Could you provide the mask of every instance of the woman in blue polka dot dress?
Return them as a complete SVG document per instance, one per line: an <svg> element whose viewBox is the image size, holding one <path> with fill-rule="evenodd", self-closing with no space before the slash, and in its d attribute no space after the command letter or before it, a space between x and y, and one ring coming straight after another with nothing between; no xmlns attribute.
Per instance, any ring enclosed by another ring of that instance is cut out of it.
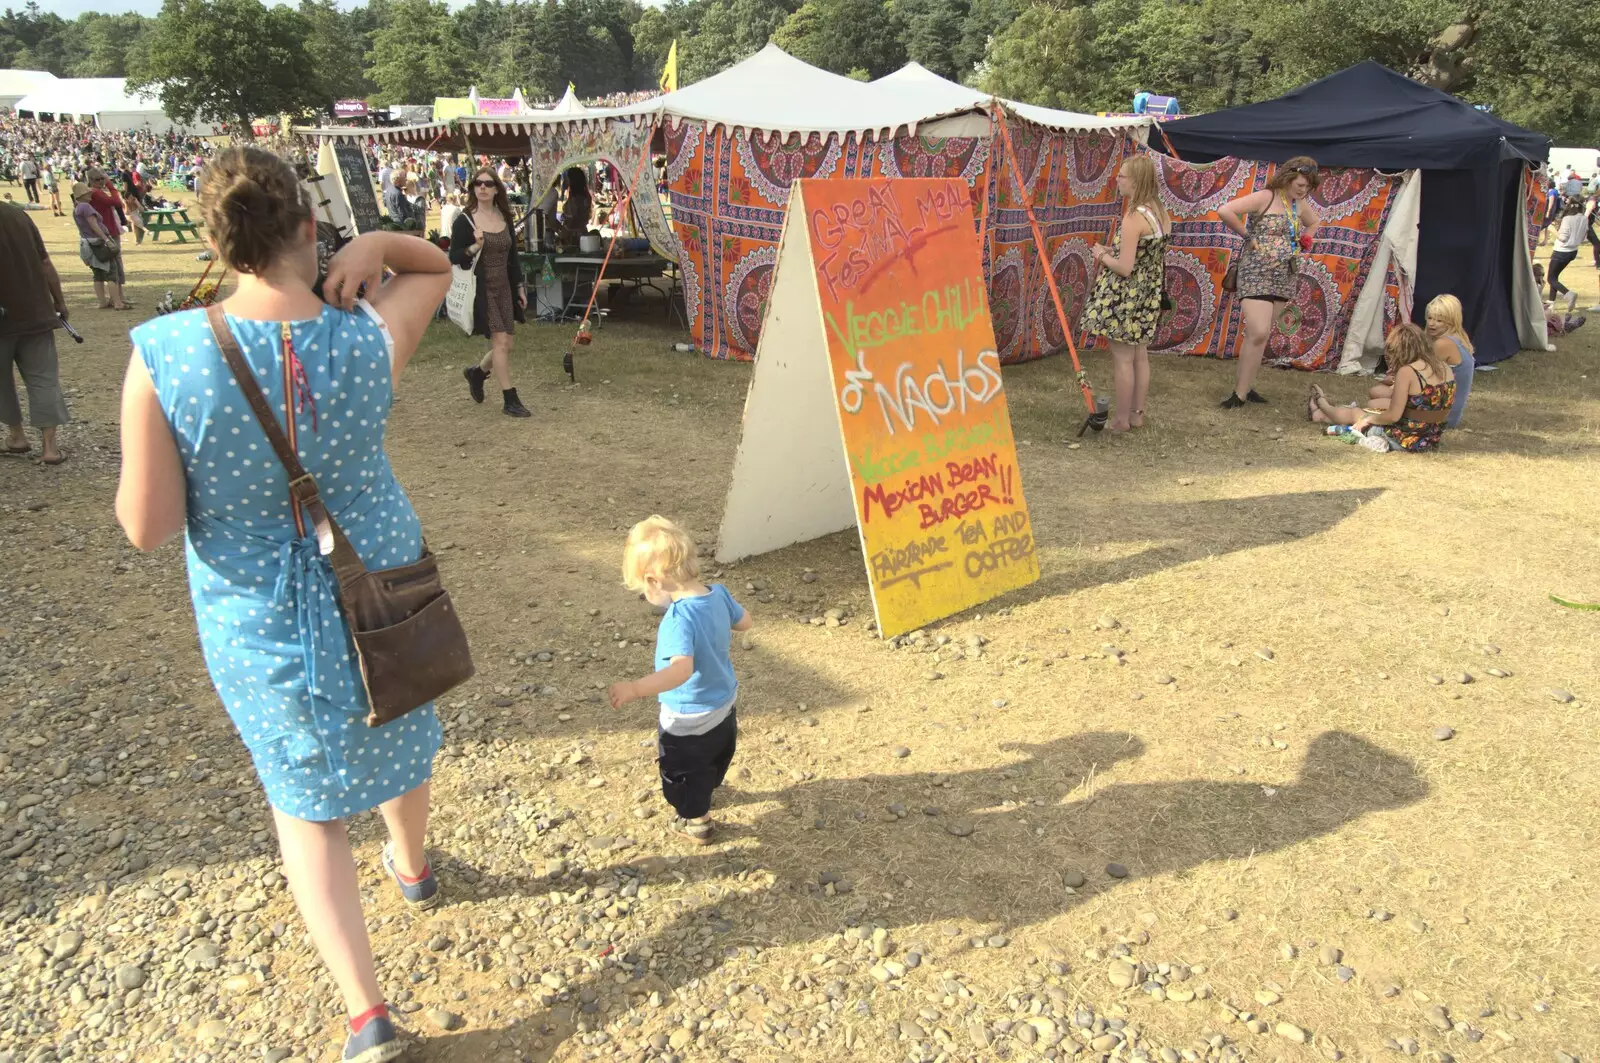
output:
<svg viewBox="0 0 1600 1063"><path fill-rule="evenodd" d="M134 545L149 551L186 529L188 573L202 647L217 692L246 745L272 805L288 880L317 947L345 998L351 1021L343 1059L352 1063L381 1063L403 1052L377 982L344 818L378 806L390 832L382 863L407 902L424 908L438 901L438 891L424 852L431 768L442 734L431 703L377 729L366 725L367 701L331 566L289 495L288 478L211 334L203 309L156 318L132 331L134 350L123 393L123 465L116 512ZM449 286L449 260L428 242L396 234L363 234L329 264L324 301L312 292L318 271L315 223L299 182L284 161L256 148L225 150L205 169L201 207L214 250L239 274L237 292L223 304L228 328L326 503L369 570L415 562L423 549L418 518L386 459L384 437L394 386ZM383 266L398 274L380 288ZM371 300L356 301L363 283Z"/></svg>

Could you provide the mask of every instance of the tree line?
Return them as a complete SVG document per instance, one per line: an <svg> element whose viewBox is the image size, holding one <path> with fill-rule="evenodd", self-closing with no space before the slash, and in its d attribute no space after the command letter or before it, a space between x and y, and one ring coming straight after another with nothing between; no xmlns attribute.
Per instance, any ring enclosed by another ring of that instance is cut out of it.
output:
<svg viewBox="0 0 1600 1063"><path fill-rule="evenodd" d="M44 69L62 76L123 76L158 89L169 112L183 120L240 121L253 115L326 111L335 99L360 97L377 104L426 103L476 87L482 95L559 95L570 82L586 98L654 87L673 41L678 41L681 85L723 70L772 41L811 64L859 79L877 78L913 60L946 77L1024 101L1080 111L1126 110L1137 90L1176 95L1190 114L1269 98L1368 57L1570 144L1600 141L1600 91L1592 58L1600 52L1600 4L1559 5L1540 0L1284 0L1269 5L1242 0L669 0L661 7L633 0L477 0L453 11L442 0L375 0L343 9L332 0L299 0L298 6L267 7L258 0L166 0L159 16L85 14L70 22L30 4L0 18L0 67Z"/></svg>

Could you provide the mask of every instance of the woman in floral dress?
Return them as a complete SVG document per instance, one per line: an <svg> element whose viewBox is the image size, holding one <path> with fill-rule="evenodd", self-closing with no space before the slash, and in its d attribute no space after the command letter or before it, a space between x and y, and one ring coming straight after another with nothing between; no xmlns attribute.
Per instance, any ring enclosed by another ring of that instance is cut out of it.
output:
<svg viewBox="0 0 1600 1063"><path fill-rule="evenodd" d="M1308 413L1314 423L1349 425L1375 451L1393 450L1422 451L1438 446L1450 414L1456 390L1454 371L1437 352L1433 343L1419 326L1406 321L1390 330L1385 342L1385 361L1394 368L1394 385L1384 410L1378 412L1353 406L1333 407L1319 386L1312 385ZM1367 429L1376 427L1382 431L1369 433Z"/></svg>
<svg viewBox="0 0 1600 1063"><path fill-rule="evenodd" d="M1294 301L1301 251L1309 249L1319 218L1308 197L1321 181L1318 166L1311 158L1302 156L1289 159L1272 174L1265 189L1236 199L1218 209L1223 224L1244 238L1237 266L1237 293L1242 303L1245 336L1237 359L1235 391L1220 404L1225 409L1241 408L1246 402L1267 403L1253 388L1280 304Z"/></svg>
<svg viewBox="0 0 1600 1063"><path fill-rule="evenodd" d="M1109 430L1120 432L1143 426L1149 379L1148 347L1159 326L1164 278L1164 253L1172 225L1159 197L1156 168L1148 155L1134 155L1122 163L1116 182L1125 204L1125 212L1111 249L1096 243L1091 252L1100 270L1082 316L1085 332L1107 338L1113 357L1115 403Z"/></svg>

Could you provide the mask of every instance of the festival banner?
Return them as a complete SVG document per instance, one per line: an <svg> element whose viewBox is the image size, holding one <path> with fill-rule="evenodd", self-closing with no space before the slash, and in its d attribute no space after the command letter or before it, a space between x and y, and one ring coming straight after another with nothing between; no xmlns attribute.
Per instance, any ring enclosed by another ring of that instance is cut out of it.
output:
<svg viewBox="0 0 1600 1063"><path fill-rule="evenodd" d="M892 637L1031 583L1039 577L1034 538L1021 484L968 186L958 178L797 180L788 205L717 556L727 561L856 526L860 532L880 635Z"/></svg>

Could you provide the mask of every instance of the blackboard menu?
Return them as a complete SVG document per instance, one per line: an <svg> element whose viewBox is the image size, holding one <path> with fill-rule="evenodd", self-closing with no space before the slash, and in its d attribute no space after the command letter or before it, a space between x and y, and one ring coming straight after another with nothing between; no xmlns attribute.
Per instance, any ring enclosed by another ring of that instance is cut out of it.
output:
<svg viewBox="0 0 1600 1063"><path fill-rule="evenodd" d="M364 149L357 143L339 143L333 147L339 175L350 209L351 220L358 234L380 230L380 212L372 177L367 165Z"/></svg>

